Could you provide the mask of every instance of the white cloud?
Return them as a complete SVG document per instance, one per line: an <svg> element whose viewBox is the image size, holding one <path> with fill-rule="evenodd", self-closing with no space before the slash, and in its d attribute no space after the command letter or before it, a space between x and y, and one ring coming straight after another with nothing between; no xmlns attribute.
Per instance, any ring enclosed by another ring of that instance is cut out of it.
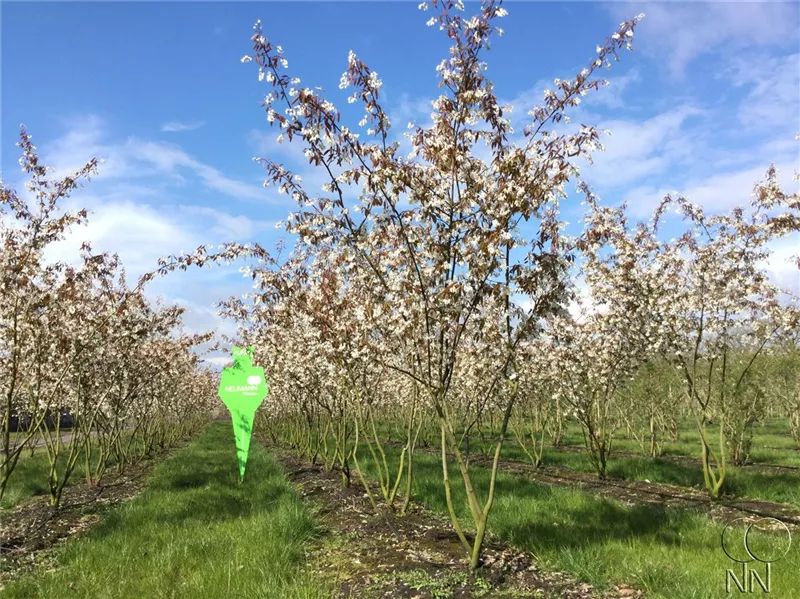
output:
<svg viewBox="0 0 800 599"><path fill-rule="evenodd" d="M181 132L195 130L205 125L205 123L201 121L188 123L184 123L173 121L166 123L162 125L161 130L163 132Z"/></svg>
<svg viewBox="0 0 800 599"><path fill-rule="evenodd" d="M131 201L109 202L82 194L74 194L81 200L70 202L72 206L90 206L90 212L86 226L76 226L63 240L48 246L44 259L55 261L60 260L75 263L79 260L79 247L84 240L90 241L94 252L106 251L119 254L122 262L130 276L137 277L156 268L158 258L169 253L178 253L181 249L189 251L204 243L201 236L171 218L165 213L147 205Z"/></svg>
<svg viewBox="0 0 800 599"><path fill-rule="evenodd" d="M242 215L235 216L209 207L201 206L183 206L178 207L183 213L207 217L212 224L208 232L212 237L228 241L252 241L255 235L261 232L275 229L276 220L258 220Z"/></svg>
<svg viewBox="0 0 800 599"><path fill-rule="evenodd" d="M78 191L62 206L66 210L75 211L84 206L88 212L87 225L74 226L64 239L49 245L44 258L49 261L65 261L75 264L79 263L79 248L84 241L90 241L93 251L117 253L131 280L157 268L160 257L194 251L199 246L233 241L246 242L263 241L261 234L274 231L275 221L254 219L244 215L233 215L210 207L179 204L163 204L155 206L143 202L141 197L132 192L125 200L121 191L101 196ZM211 267L203 269L201 279L217 279L231 275L230 267ZM165 289L170 286L158 285ZM171 277L181 274L175 272Z"/></svg>
<svg viewBox="0 0 800 599"><path fill-rule="evenodd" d="M236 333L236 325L233 321L223 318L217 314L217 308L213 305L219 300L214 300L210 302L204 302L186 298L179 297L177 298L172 298L170 303L176 304L185 307L186 311L183 318L184 328L187 333L194 334L202 333L209 330L213 330L218 335L234 336Z"/></svg>
<svg viewBox="0 0 800 599"><path fill-rule="evenodd" d="M586 102L587 106L600 105L610 108L620 108L625 105L624 98L625 91L635 83L641 80L640 71L636 68L632 68L626 73L622 75L607 77L608 85L599 87L597 91L588 96Z"/></svg>
<svg viewBox="0 0 800 599"><path fill-rule="evenodd" d="M769 259L761 266L765 266L773 283L784 290L788 290L796 296L800 296L800 270L797 265L797 259L800 254L800 234L795 233L782 239L773 242L768 246L771 252Z"/></svg>
<svg viewBox="0 0 800 599"><path fill-rule="evenodd" d="M620 75L616 70L609 74L603 70L596 72L592 79L605 79L609 85L600 85L597 90L590 90L580 106L568 109L567 114L575 123L583 118L586 113L586 107L601 107L618 109L624 105L624 92L642 79L638 68L635 67ZM513 113L509 116L515 129L519 129L532 120L528 112L536 106L542 105L545 101L544 94L545 90L557 91L554 81L555 76L562 78L574 78L586 65L576 65L573 69L555 73L553 78L541 78L531 86L517 93L511 98L498 97L498 102L501 106L506 105L513 105ZM426 112L431 112L429 106Z"/></svg>
<svg viewBox="0 0 800 599"><path fill-rule="evenodd" d="M672 188L643 185L630 190L624 197L634 216L645 217L650 215L655 207L667 193L677 192L693 203L701 205L708 212L724 212L737 205L749 205L752 199L751 194L756 184L764 179L768 164L735 171L725 172L703 178L691 180L677 187ZM797 190L798 186L792 179L794 171L798 166L796 161L776 163L779 182L785 190Z"/></svg>
<svg viewBox="0 0 800 599"><path fill-rule="evenodd" d="M208 357L203 360L209 363L216 367L221 368L232 365L233 361L229 355L219 355L221 356Z"/></svg>
<svg viewBox="0 0 800 599"><path fill-rule="evenodd" d="M160 174L181 179L180 169L187 169L193 172L208 188L241 200L285 204L285 202L264 190L263 187L240 181L227 176L217 169L201 162L192 157L177 145L160 142L146 141L135 138L129 138L122 149L122 153L135 160L149 165L155 168Z"/></svg>
<svg viewBox="0 0 800 599"><path fill-rule="evenodd" d="M167 206L160 210L148 205L131 201L107 202L97 197L77 193L65 207L71 209L79 205L90 206L87 226L73 227L64 240L49 245L43 258L49 262L61 260L77 265L79 261L79 248L83 241L90 240L93 252L117 253L126 272L129 285L134 286L141 275L157 268L159 257L193 251L198 246L214 241L229 240L228 236L218 239L214 236L215 222L227 216L213 209L210 213L184 206L177 210ZM171 273L165 278L155 278L145 289L145 294L152 302L162 298L164 304L180 304L187 308L183 318L185 332L192 334L211 330L219 334L235 334L235 324L218 317L214 303L232 294L240 294L250 289L250 284L229 267L212 266L201 269ZM191 214L199 214L212 217L209 224L207 219L187 218ZM224 281L223 289L212 284L216 282ZM246 228L254 230L253 225L247 223ZM245 217L229 217L241 220Z"/></svg>
<svg viewBox="0 0 800 599"><path fill-rule="evenodd" d="M300 139L296 137L290 143L287 138L280 145L276 140L278 132L264 132L253 130L248 135L248 141L261 158L268 158L278 164L282 164L287 170L301 177L301 186L311 198L330 194L322 191L322 185L330 183L331 178L327 171L322 165L318 166L309 163L303 152L304 145ZM298 206L295 201L288 196L275 195L289 211L294 209ZM361 184L342 185L346 199L352 199L353 191L363 189ZM345 166L339 166L334 163L331 167L331 171L335 177L345 170ZM269 187L274 190L272 180Z"/></svg>
<svg viewBox="0 0 800 599"><path fill-rule="evenodd" d="M724 74L729 75L734 85L751 87L750 90L739 106L738 117L741 123L750 128L761 130L774 127L788 129L791 134L800 131L800 52L783 56L751 55L735 57Z"/></svg>
<svg viewBox="0 0 800 599"><path fill-rule="evenodd" d="M108 140L107 128L103 120L95 116L67 120L68 130L63 136L42 146L42 160L54 168L54 176L61 177L82 167L94 156L104 160L98 168L97 180L127 179L137 181L155 177L185 184L188 180L184 173L194 177L210 190L217 191L237 200L288 207L292 204L277 194L257 185L227 176L218 169L196 159L176 144L158 141L143 140L133 136L122 142Z"/></svg>
<svg viewBox="0 0 800 599"><path fill-rule="evenodd" d="M131 138L122 142L110 141L104 121L96 117L70 120L71 126L62 137L54 140L34 140L41 148L42 162L56 167L55 178L74 170L92 156L108 156L107 162L100 167L100 175L86 186L75 191L60 204L60 209L72 212L84 207L88 210L88 224L72 227L63 240L48 246L44 259L78 264L81 243L90 241L93 252L117 253L126 272L129 285L135 285L141 275L156 269L160 257L194 251L198 246L233 241L259 242L267 248L275 235L274 220L209 206L193 204L182 195L185 191L170 184L177 178L200 184L206 188L224 192L238 199L269 200L271 192L226 176L219 170L194 158L177 145ZM166 303L181 302L187 309L184 318L186 332L192 333L210 330L231 335L235 334L235 324L217 317L215 303L232 295L238 296L251 290L252 281L243 279L237 266L210 265L201 269L193 268L186 272L177 271L153 280L144 291L151 300L162 297ZM29 195L23 184L15 185L23 198ZM285 210L275 213L276 219L285 219Z"/></svg>
<svg viewBox="0 0 800 599"><path fill-rule="evenodd" d="M406 131L408 123L412 122L419 126L427 127L431 122L430 115L433 110L431 104L433 98L423 97L412 97L407 93L403 91L396 105L389 110L389 116L393 127L400 131Z"/></svg>
<svg viewBox="0 0 800 599"><path fill-rule="evenodd" d="M517 93L511 98L498 97L498 104L501 106L509 105L513 107L511 114L504 114L511 122L513 128L517 131L521 131L522 127L531 122L531 118L527 113L536 106L542 104L544 100L544 93L546 89L553 89L552 80L539 79L534 85Z"/></svg>
<svg viewBox="0 0 800 599"><path fill-rule="evenodd" d="M606 314L610 308L606 305L597 304L594 299L590 289L583 278L579 274L575 284L576 298L569 303L567 310L570 314L577 322L581 322L595 314Z"/></svg>
<svg viewBox="0 0 800 599"><path fill-rule="evenodd" d="M643 11L647 15L637 29L636 43L645 53L657 56L666 66L673 77L681 77L687 66L700 56L724 50L726 54L737 53L746 48L757 48L796 45L800 20L800 14L797 3L787 2L707 2L607 3L606 8L621 20Z"/></svg>
<svg viewBox="0 0 800 599"><path fill-rule="evenodd" d="M592 185L601 188L617 188L664 171L678 163L691 157L691 143L684 125L688 118L704 114L702 110L688 105L682 105L644 121L626 120L607 120L600 123L598 129L608 129L612 135L601 138L605 151L593 154L594 164L583 166L582 176Z"/></svg>
<svg viewBox="0 0 800 599"><path fill-rule="evenodd" d="M279 163L284 159L288 159L298 165L308 165L308 160L303 153L304 149L304 143L300 137L293 137L291 142L285 135L283 143L278 143L277 138L280 133L277 129L265 131L254 130L249 131L247 140L257 153L259 157L269 158Z"/></svg>
<svg viewBox="0 0 800 599"><path fill-rule="evenodd" d="M89 116L66 119L62 121L66 129L65 133L56 139L43 144L39 135L34 132L34 144L41 145L40 154L43 161L54 169L53 177L62 177L81 168L94 156L106 160L98 169L98 178L112 178L124 176L131 171L130 165L126 164L124 157L115 156L114 147L106 142L106 122L95 114Z"/></svg>

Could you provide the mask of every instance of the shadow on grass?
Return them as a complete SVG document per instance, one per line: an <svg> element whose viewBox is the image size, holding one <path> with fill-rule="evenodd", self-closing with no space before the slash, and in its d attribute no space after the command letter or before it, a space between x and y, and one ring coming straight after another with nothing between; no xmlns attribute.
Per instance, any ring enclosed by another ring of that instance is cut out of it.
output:
<svg viewBox="0 0 800 599"><path fill-rule="evenodd" d="M645 479L656 480L662 483L690 487L696 485L703 485L704 481L700 467L691 466L670 460L658 458L618 457L612 456L607 469L608 475L615 478L631 480L641 480Z"/></svg>
<svg viewBox="0 0 800 599"><path fill-rule="evenodd" d="M661 541L673 545L680 544L680 539L669 529L674 523L663 509L650 506L624 507L602 499L586 505L564 506L562 510L546 513L529 510L525 513L506 509L502 504L492 516L494 520L492 529L500 536L523 548L536 552L542 549L581 549L596 545L604 545L609 541L623 541L646 536L658 536ZM514 501L513 495L509 500Z"/></svg>
<svg viewBox="0 0 800 599"><path fill-rule="evenodd" d="M751 471L743 472L739 470L730 473L725 483L725 491L739 497L751 497L755 495L754 490L770 487L770 500L782 502L796 506L800 506L800 475L780 472L755 472Z"/></svg>
<svg viewBox="0 0 800 599"><path fill-rule="evenodd" d="M313 574L304 569L305 544L320 533L317 525L287 482L280 467L260 445L253 448L244 482L240 484L235 444L230 424L216 423L187 446L154 467L144 491L134 499L107 512L101 522L57 551L58 568L48 570L40 569L11 582L3 591L3 598L65 597L65 588L75 599L166 597L178 599L244 597L321 599L329 596Z"/></svg>
<svg viewBox="0 0 800 599"><path fill-rule="evenodd" d="M46 448L40 446L32 457L25 450L11 476L0 506L3 510L13 508L31 498L49 494L48 476L50 471L50 464ZM68 481L67 486L81 483L85 481L85 471L82 453ZM58 455L56 465L57 471L61 477L66 468L68 450L64 450ZM92 472L96 471L100 459L99 452L94 451L92 455ZM106 466L109 470L117 464L113 456L109 456L106 460Z"/></svg>
<svg viewBox="0 0 800 599"><path fill-rule="evenodd" d="M235 519L250 518L273 510L276 502L291 499L291 490L285 485L279 467L258 450L250 458L244 481L239 483L236 451L232 431L227 427L215 424L190 447L184 450L167 462L161 464L152 477L145 492L149 501L158 503L158 509L147 514L148 521L169 526L180 526L184 523L200 521L218 523ZM90 533L97 539L116 534L120 529L131 525L130 514L120 511L111 513L105 521Z"/></svg>
<svg viewBox="0 0 800 599"><path fill-rule="evenodd" d="M578 490L554 488L523 477L500 473L496 483L496 500L490 517L489 528L501 537L524 549L533 550L556 547L574 549L603 544L609 541L622 541L647 536L671 545L681 543L676 526L683 517L680 512L651 505L628 506L603 498L595 497ZM441 478L441 466L437 459L420 453L415 456L414 494L419 500L434 509L446 514L447 509ZM471 521L464 491L458 474L454 467L451 476L455 509L466 525ZM476 468L470 473L476 489L488 489L489 473L487 469Z"/></svg>

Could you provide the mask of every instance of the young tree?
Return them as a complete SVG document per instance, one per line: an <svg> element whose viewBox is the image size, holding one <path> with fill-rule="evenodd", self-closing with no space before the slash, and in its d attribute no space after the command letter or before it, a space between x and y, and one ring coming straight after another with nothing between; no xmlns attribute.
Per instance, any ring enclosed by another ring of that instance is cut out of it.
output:
<svg viewBox="0 0 800 599"><path fill-rule="evenodd" d="M24 128L18 145L24 150L20 163L32 177L26 188L33 194L32 207L4 184L0 198L0 232L4 246L0 258L0 389L3 399L3 453L0 493L2 497L24 447L36 432L43 439L50 466L47 479L52 507L58 509L65 486L83 455L87 480L94 485L100 480L114 445L119 465L128 453L119 450L125 424L135 417L146 426L134 425L129 440L138 437L147 445L153 440L149 432L160 431L160 443L172 443L176 438L204 421L208 414L212 388L208 372L199 371L190 349L210 336L179 336L175 342L165 340L179 323L180 309L150 310L141 287L155 275L144 274L135 288L128 288L117 255L93 254L87 242L81 248L78 267L61 262L48 264L43 259L47 245L62 238L68 227L84 221L86 212L58 214L58 201L77 187L79 180L95 173L96 159L77 172L59 181L50 180ZM29 413L31 419L20 443L10 444L10 421L15 414ZM158 341L169 343L173 355L162 363L152 344L147 351L136 351ZM68 442L62 439L61 417L66 412L74 419ZM183 377L157 389L156 383L162 375ZM183 383L203 392L194 398L183 395ZM150 396L144 407L139 400L148 391Z"/></svg>
<svg viewBox="0 0 800 599"><path fill-rule="evenodd" d="M588 208L583 235L576 242L580 272L578 279L585 287L584 297L575 303L572 312L553 316L548 327L548 336L552 339L550 357L553 378L559 381L557 391L582 426L588 454L600 478L604 478L615 431L619 426L617 404L620 386L631 379L659 345L662 327L659 304L663 301L655 291L663 272L657 262L659 247L659 214L649 223L638 223L631 231L625 213L626 208L601 207L586 186L582 187L587 196Z"/></svg>
<svg viewBox="0 0 800 599"><path fill-rule="evenodd" d="M441 439L443 482L450 518L473 568L478 567L494 494L499 459L518 392L518 348L541 332L543 319L565 303L569 256L565 253L559 207L567 182L579 173L576 162L600 147L598 130L585 125L568 134L557 134L549 128L568 119L565 112L604 82L591 77L624 47L630 49L634 28L642 16L623 23L574 80L556 80L557 91L546 91L544 103L531 109L521 145L514 138L506 107L500 107L482 59L493 33L502 34L493 21L508 14L497 1L485 0L478 14L467 19L462 2L434 0L439 15L429 20L452 40L451 54L436 67L443 93L433 102L432 125L428 128L411 126L409 157L399 155L400 143L390 140L390 121L379 100L381 80L351 51L339 88L355 88L347 102L363 104L366 139L341 124L341 115L332 102L289 75L284 50L263 36L260 20L253 29L253 56L242 57L242 62L256 61L259 79L272 86L263 103L270 124L281 129L277 140L299 143L310 164L320 167L328 178L322 198L309 195L298 176L269 158L260 159L271 182L298 202L299 209L288 216L285 229L298 236L297 249L310 260L336 256L344 290L355 289L374 312L366 340L376 350L357 355L367 373L382 367L407 377L416 398L435 414ZM488 412L498 415L490 483L482 493L474 486L462 444L466 434ZM182 267L252 255L270 264L275 262L262 248L228 245L223 252L209 256L207 248L176 259ZM450 455L456 462L475 529L474 537L468 538L457 515L447 468ZM339 332L327 326L320 341L335 345L343 342ZM347 393L350 382L336 377L336 394ZM511 298L517 294L526 296L527 309L522 310Z"/></svg>
<svg viewBox="0 0 800 599"><path fill-rule="evenodd" d="M92 160L81 169L59 181L49 180L47 167L39 163L38 154L26 130L22 126L18 145L22 151L20 166L32 178L25 186L34 197L34 206L30 207L13 189L3 184L0 188L0 230L2 249L0 255L0 384L3 399L2 420L2 472L0 476L0 492L1 496L25 446L44 423L56 397L55 386L44 387L43 379L53 379L56 383L67 371L59 372L57 365L49 365L54 323L48 319L48 311L56 305L56 290L58 280L66 265L62 263L44 265L42 257L46 246L63 238L65 230L72 225L82 223L86 217L86 211L56 215L57 203L96 173L97 160ZM12 446L10 432L12 416L30 413L32 418L24 435Z"/></svg>
<svg viewBox="0 0 800 599"><path fill-rule="evenodd" d="M439 26L453 42L450 54L437 68L443 93L433 103L433 125L427 129L415 127L409 137L413 151L408 158L398 155L399 143L389 141L390 120L379 102L380 78L351 52L340 88L356 88L349 101L363 103L367 141L343 125L334 104L311 89L296 87L300 80L285 74L288 64L282 50L263 35L259 21L254 29L254 57L260 76L274 88L264 100L268 121L282 130L278 140L298 138L310 163L321 167L330 178L325 198L311 198L293 173L267 158L261 160L274 183L299 202L300 210L292 214L286 227L308 247L337 246L360 281L377 290L394 315L392 327L379 333L410 358L410 365L387 360L381 364L414 380L438 420L441 434L443 479L451 519L473 567L478 567L488 517L493 503L497 466L517 393L515 355L521 342L537 335L541 320L563 301L568 262L563 252L558 206L568 180L577 174L576 161L599 147L599 131L585 125L572 134L557 135L547 128L566 119L565 111L602 82L591 76L623 47L629 47L638 18L625 22L574 80L556 80L557 91L547 91L544 104L531 109L523 145L514 143L506 108L499 105L482 59L493 33L503 33L492 22L508 13L497 2L486 0L477 15L466 19L462 2L432 2L441 12L428 23ZM501 414L489 487L483 500L474 486L459 441L458 424L467 413L466 426L477 420L489 403ZM455 457L476 531L469 541L455 513L447 471L448 453ZM516 292L528 296L531 308L521 312L510 299ZM357 200L349 198L348 189L361 184ZM484 144L492 156L483 161Z"/></svg>
<svg viewBox="0 0 800 599"><path fill-rule="evenodd" d="M661 351L678 370L684 383L683 391L692 409L700 437L702 462L705 485L712 498L719 498L725 479L729 445L744 449L743 437L759 414L760 390L755 381L758 365L768 347L782 334L799 327L797 303L781 304L785 297L769 280L763 265L769 256L768 242L798 229L798 194L788 195L778 187L776 169L770 168L765 182L756 186L750 211L738 206L726 214L710 215L684 198L664 198L659 211L672 203L679 209L688 225L688 230L675 241L663 244L661 255L665 273L659 292L665 299L663 317L667 325L667 341ZM709 428L711 421L717 426L717 442L711 439Z"/></svg>
<svg viewBox="0 0 800 599"><path fill-rule="evenodd" d="M673 440L677 440L679 424L682 414L680 409L683 405L682 382L668 364L657 356L653 356L639 370L632 380L625 382L621 388L618 400L618 412L620 420L626 424L629 435L635 439L643 454L653 458L662 456L663 451L663 442L666 434Z"/></svg>

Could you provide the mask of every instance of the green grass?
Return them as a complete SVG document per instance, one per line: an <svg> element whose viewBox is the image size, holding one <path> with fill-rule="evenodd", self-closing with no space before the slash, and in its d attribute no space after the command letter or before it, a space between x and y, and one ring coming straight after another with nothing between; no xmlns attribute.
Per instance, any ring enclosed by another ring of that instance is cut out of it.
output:
<svg viewBox="0 0 800 599"><path fill-rule="evenodd" d="M800 466L800 453L790 435L787 418L771 418L755 425L750 459L755 464L768 464L787 466ZM700 451L699 435L693 421L685 420L679 425L680 437L677 442L664 437L663 450L665 456L681 456L699 459ZM625 430L621 429L614 434L614 451L639 453L643 450L634 439L626 437ZM580 426L573 421L566 426L562 446L584 448L584 442ZM716 443L718 430L715 426L708 426L710 438ZM473 443L479 443L478 439L473 436ZM438 442L438 436L433 442ZM546 447L549 440L546 437ZM520 450L520 455L524 456Z"/></svg>
<svg viewBox="0 0 800 599"><path fill-rule="evenodd" d="M699 462L696 466L664 459L641 456L616 456L612 455L608 462L607 473L611 477L629 480L644 481L696 488L704 490L704 482L701 468ZM767 472L727 465L725 492L739 497L745 497L794 505L800 505L800 471L789 471ZM581 472L595 472L585 452L577 453L560 452L553 449L545 448L543 465L555 466ZM503 449L503 458L529 462L517 444L511 443Z"/></svg>
<svg viewBox="0 0 800 599"><path fill-rule="evenodd" d="M47 480L50 466L46 447L40 446L35 449L32 456L28 448L24 449L15 468L10 477L4 494L0 503L0 509L5 510L10 509L34 497L50 494ZM85 481L85 459L82 451L74 469L67 483L66 487ZM91 459L92 471L95 471L100 460L99 451L99 445L93 437L91 442L93 450ZM65 446L58 457L58 472L63 473L70 447ZM106 477L110 472L117 465L117 461L112 452L106 460ZM145 449L141 440L135 441L132 448L135 453ZM125 430L122 434L124 439L128 434Z"/></svg>
<svg viewBox="0 0 800 599"><path fill-rule="evenodd" d="M608 463L607 472L609 476L624 479L666 484L704 489L704 482L699 460L696 465L645 456L625 456L615 455L614 451L640 451L636 442L620 438L615 440L615 445ZM728 465L724 492L735 496L796 505L800 505L800 471L765 471L752 468ZM785 430L780 429L780 422L764 426L766 433L759 427L754 438L754 448L765 445L772 447L784 446L784 450L766 449L754 449L754 462L784 465L800 465L800 452L795 451L788 436L788 424ZM544 449L543 464L582 472L595 472L585 451L579 426L569 426L563 445L581 448L579 453L558 450L546 445ZM699 451L697 433L692 431L688 422L679 442L665 445L665 455L680 455L696 458ZM503 459L529 462L529 459L514 440L509 440L503 447ZM475 437L471 442L471 451L492 455L495 447L487 436L487 442L483 443Z"/></svg>
<svg viewBox="0 0 800 599"><path fill-rule="evenodd" d="M49 494L48 479L50 466L46 447L37 447L32 457L28 449L23 450L18 462L10 477L4 494L0 503L0 508L6 510L14 507L33 497ZM84 459L83 454L78 458L76 466L66 486L85 481ZM59 473L63 472L69 451L66 447L58 457L58 469ZM92 457L92 468L96 468L99 461L98 451L94 451ZM108 469L112 468L117 464L112 454L108 459L106 463ZM97 443L93 442L93 446L97 447Z"/></svg>
<svg viewBox="0 0 800 599"><path fill-rule="evenodd" d="M24 431L12 431L9 433L10 437L10 443L15 444L21 440L25 439L28 433Z"/></svg>
<svg viewBox="0 0 800 599"><path fill-rule="evenodd" d="M45 448L37 449L35 456L29 456L27 450L20 456L19 460L8 481L7 487L0 503L1 509L10 509L32 497L49 493L47 481L49 470L49 464Z"/></svg>
<svg viewBox="0 0 800 599"><path fill-rule="evenodd" d="M789 432L789 426L787 418L771 418L754 425L751 456L751 461L756 464L770 464L788 466L800 466L800 455ZM699 434L693 421L685 419L679 427L680 437L678 441L673 441L668 438L664 438L663 449L665 455L691 457L699 460L700 450ZM635 440L626 438L624 428L615 434L614 447L616 451L641 452L641 448ZM583 447L584 443L580 426L571 422L564 437L564 445L570 446ZM709 425L708 430L711 439L716 443L719 428Z"/></svg>
<svg viewBox="0 0 800 599"><path fill-rule="evenodd" d="M10 583L2 594L4 599L28 597L61 597L94 599L191 598L239 597L256 598L316 598L329 596L303 566L305 544L317 534L313 518L294 493L277 462L258 444L252 444L244 483L239 485L230 423L216 423L174 457L156 466L145 491L133 500L106 513L103 522L89 531L84 537L67 543L57 554L58 568L53 572L40 572Z"/></svg>
<svg viewBox="0 0 800 599"><path fill-rule="evenodd" d="M534 553L543 568L570 572L581 580L603 589L614 583L626 583L646 590L648 599L707 599L730 597L725 591L725 571L730 567L741 579L741 566L731 561L721 550L720 541L723 527L702 514L686 510L648 506L631 507L578 490L542 485L520 476L499 474L497 484L495 505L490 515L489 529L507 542ZM436 455L417 451L415 458L414 498L446 516L446 507L441 479L441 465ZM796 541L789 554L772 567L772 597L800 597L800 545ZM451 463L450 475L453 482L454 500L460 515L469 526L468 508L457 468ZM488 488L489 471L473 467L473 482L484 491ZM399 452L392 446L386 456L396 460ZM365 454L361 464L367 466L372 464Z"/></svg>

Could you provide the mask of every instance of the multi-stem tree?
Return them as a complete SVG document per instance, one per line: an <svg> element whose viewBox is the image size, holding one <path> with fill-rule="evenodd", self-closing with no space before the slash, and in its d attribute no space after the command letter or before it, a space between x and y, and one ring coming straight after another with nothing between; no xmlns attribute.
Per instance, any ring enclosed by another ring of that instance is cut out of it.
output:
<svg viewBox="0 0 800 599"><path fill-rule="evenodd" d="M80 180L95 173L96 160L91 160L84 168L60 180L51 180L24 128L19 143L23 153L20 163L32 179L26 184L33 201L27 202L13 189L2 184L0 196L0 383L2 398L3 447L0 498L4 493L24 448L37 433L43 441L50 466L46 477L52 505L58 509L65 486L83 456L87 479L92 485L100 481L112 451L120 469L131 456L130 445L168 444L206 420L210 403L216 396L211 373L200 369L191 349L210 336L186 336L175 330L181 309L151 310L141 289L155 274L145 273L135 288L128 288L118 258L104 253L93 254L88 243L83 244L75 266L64 262L48 263L43 258L48 245L63 238L69 227L86 219L86 211L59 214L58 202L76 188ZM29 416L28 426L11 444L11 418ZM74 418L68 441L62 438L61 416L67 412ZM169 357L157 350L158 344L169 349ZM187 387L199 392L194 397L184 394ZM166 384L163 378L178 377Z"/></svg>
<svg viewBox="0 0 800 599"><path fill-rule="evenodd" d="M602 82L591 76L623 47L629 47L638 18L624 23L574 80L556 80L557 91L547 91L543 105L532 108L521 146L512 137L513 131L486 75L483 58L493 34L502 32L492 22L508 13L498 3L486 0L473 18L462 17L462 2L432 2L441 13L431 19L452 41L451 54L436 67L444 92L434 102L430 128L412 127L410 157L399 156L399 143L390 139L390 121L379 101L380 79L352 52L340 88L355 87L350 101L363 104L367 140L344 125L334 104L286 73L288 63L281 48L264 37L259 22L254 29L254 57L259 73L273 88L264 101L268 122L279 127L282 139L299 142L310 163L322 168L330 179L325 188L329 195L312 199L296 175L267 158L261 160L273 183L300 203L300 210L292 214L286 227L307 246L335 246L350 263L347 271L369 290L378 290L382 302L393 315L393 327L379 332L410 364L389 360L381 364L413 379L438 420L441 434L444 483L451 519L473 567L478 567L488 518L493 502L498 461L517 394L515 357L519 343L536 335L542 319L563 301L568 262L563 253L558 205L566 183L577 174L576 162L600 146L598 130L584 125L573 133L559 135L548 129L566 119L565 111ZM469 428L490 402L500 415L490 485L482 496L475 488L459 440L459 423ZM453 504L447 470L448 454L456 461L476 531L473 539L466 538ZM518 292L529 297L529 310L516 309L511 297ZM349 191L360 185L355 199ZM491 338L496 345L480 342Z"/></svg>
<svg viewBox="0 0 800 599"><path fill-rule="evenodd" d="M798 194L788 195L778 187L776 170L770 167L765 182L757 184L750 209L737 207L724 214L706 215L702 208L683 198L665 198L658 210L661 214L668 205L676 205L689 227L676 241L662 243L660 259L665 267L658 294L666 300L660 307L666 328L661 352L679 371L684 393L692 410L700 438L702 463L705 485L712 498L718 498L723 490L730 446L741 448L749 428L759 416L760 385L756 381L759 365L770 345L787 331L797 330L799 320L797 304L770 283L764 265L770 254L768 244L778 237L798 230L800 204ZM717 429L715 434L710 428L712 422Z"/></svg>
<svg viewBox="0 0 800 599"><path fill-rule="evenodd" d="M655 291L662 274L658 265L658 217L651 223L639 223L630 231L623 206L619 208L601 207L586 186L582 186L588 197L588 209L584 232L576 242L577 260L580 266L579 280L586 288L570 312L552 316L549 323L548 336L551 340L551 379L558 381L556 390L582 427L588 455L600 478L605 478L608 458L619 423L617 403L620 385L631 379L659 344L661 328L658 305L662 301Z"/></svg>

